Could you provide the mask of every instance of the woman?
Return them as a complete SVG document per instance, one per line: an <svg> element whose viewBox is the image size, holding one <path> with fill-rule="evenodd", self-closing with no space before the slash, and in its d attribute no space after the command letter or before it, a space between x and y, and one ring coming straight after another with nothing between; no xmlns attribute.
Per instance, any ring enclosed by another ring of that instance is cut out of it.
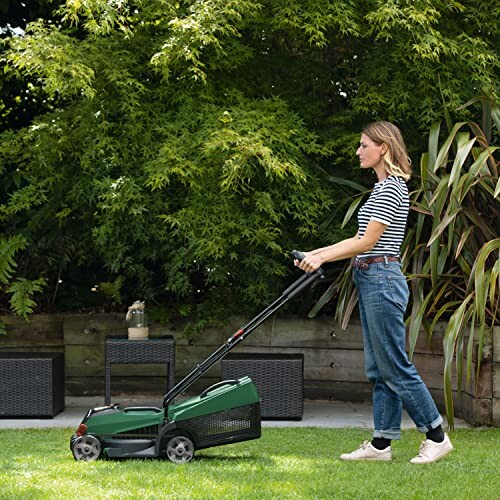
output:
<svg viewBox="0 0 500 500"><path fill-rule="evenodd" d="M403 406L420 431L427 434L418 454L410 463L423 464L437 461L452 451L453 446L441 426L443 420L427 388L413 365L408 359L405 349L406 332L404 322L404 316L409 296L409 291L405 277L401 271L401 264L399 255L409 209L409 199L406 183L411 173L411 165L400 130L393 124L381 121L370 124L363 130L357 154L362 169L373 169L378 179L369 198L358 213L358 233L353 237L329 246L305 253L305 257L301 262L295 261L295 265L307 272L312 272L325 263L353 257L354 280L358 291L360 313L363 331L366 375L373 384L373 406L374 432L371 442L365 441L358 450L340 455L342 460L392 460L391 440L400 439L402 411Z"/></svg>

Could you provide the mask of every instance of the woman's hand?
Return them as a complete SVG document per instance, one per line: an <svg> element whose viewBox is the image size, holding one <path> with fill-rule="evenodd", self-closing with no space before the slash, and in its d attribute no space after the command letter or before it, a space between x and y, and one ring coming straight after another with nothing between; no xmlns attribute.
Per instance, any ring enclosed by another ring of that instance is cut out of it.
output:
<svg viewBox="0 0 500 500"><path fill-rule="evenodd" d="M294 264L298 267L304 271L309 273L313 272L319 268L323 264L322 260L318 254L314 255L310 252L302 252L305 256L302 261L294 260Z"/></svg>

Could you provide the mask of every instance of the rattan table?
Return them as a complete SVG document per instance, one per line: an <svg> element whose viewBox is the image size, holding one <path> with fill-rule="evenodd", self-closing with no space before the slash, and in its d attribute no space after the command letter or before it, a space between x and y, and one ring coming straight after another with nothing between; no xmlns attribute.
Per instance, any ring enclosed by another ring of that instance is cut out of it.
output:
<svg viewBox="0 0 500 500"><path fill-rule="evenodd" d="M107 337L105 340L105 404L110 404L111 400L111 364L161 364L165 363L167 366L167 392L174 385L175 367L175 339L171 336L165 336L151 339L136 339L130 340L125 337Z"/></svg>

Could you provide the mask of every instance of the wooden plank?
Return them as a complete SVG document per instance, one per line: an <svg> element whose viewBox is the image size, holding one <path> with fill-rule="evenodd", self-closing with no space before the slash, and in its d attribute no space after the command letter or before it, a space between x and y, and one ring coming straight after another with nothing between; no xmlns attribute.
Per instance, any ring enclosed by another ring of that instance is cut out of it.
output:
<svg viewBox="0 0 500 500"><path fill-rule="evenodd" d="M500 326L494 326L492 332L492 358L493 362L500 362Z"/></svg>
<svg viewBox="0 0 500 500"><path fill-rule="evenodd" d="M151 395L158 398L160 405L166 390L166 383L164 377L150 377L146 378L124 377L113 377L111 388L113 401L118 402L126 397L134 394L141 395ZM102 396L104 404L104 377L69 377L66 379L65 390L66 396ZM220 381L220 377L203 377L197 381L186 391L186 395L193 395L200 394L202 390Z"/></svg>
<svg viewBox="0 0 500 500"><path fill-rule="evenodd" d="M301 318L294 319L279 319L262 326L263 330L271 339L271 347L316 348L363 349L363 344L362 333L360 324L354 322L349 326L347 330L342 330L338 324L331 320L312 320Z"/></svg>
<svg viewBox="0 0 500 500"><path fill-rule="evenodd" d="M483 361L480 366L478 378L476 379L477 366L473 365L473 370L471 388L470 393L475 397L481 399L487 398L491 399L493 396L493 375L492 371L493 367L491 362L487 362ZM465 374L464 376L464 386L465 384Z"/></svg>
<svg viewBox="0 0 500 500"><path fill-rule="evenodd" d="M66 345L104 345L105 338L109 336L118 336L127 337L128 333L128 326L123 316L112 315L112 317L107 317L107 315L80 315L69 317L64 324L64 337ZM181 337L183 333L173 330L170 326L159 323L153 323L150 325L149 338L155 338L167 335L173 335L177 343L177 337Z"/></svg>
<svg viewBox="0 0 500 500"><path fill-rule="evenodd" d="M48 345L38 346L15 346L11 348L0 348L0 352L5 353L18 352L25 353L23 352L34 353L43 353L64 352L64 346L60 345L52 345Z"/></svg>
<svg viewBox="0 0 500 500"><path fill-rule="evenodd" d="M492 364L492 381L493 397L496 398L500 398L500 363L496 362Z"/></svg>
<svg viewBox="0 0 500 500"><path fill-rule="evenodd" d="M443 356L444 351L443 348L443 335L446 324L438 323L431 339L427 339L425 332L420 332L416 343L414 352L422 354L431 354ZM485 337L482 356L482 361L491 361L493 348L491 337L487 334ZM478 355L478 342L474 340L473 355L473 361L477 363ZM467 330L463 341L464 351L466 351L469 337ZM409 343L407 337L407 346Z"/></svg>
<svg viewBox="0 0 500 500"><path fill-rule="evenodd" d="M125 314L95 314L91 315L76 315L68 316L64 323L64 337L66 344L103 344L106 336L120 336L127 337L128 333L128 326L125 320ZM178 344L195 345L193 344L201 345L222 344L222 332L224 329L211 328L206 330L195 339L188 339L184 333L184 329L185 325L180 324L175 326L158 322L151 322L149 328L149 338L156 338L167 335L173 336Z"/></svg>
<svg viewBox="0 0 500 500"><path fill-rule="evenodd" d="M176 347L176 379L179 379L190 372L210 355L214 350L212 346L187 346L181 345ZM217 363L205 373L207 377L220 377L220 363Z"/></svg>
<svg viewBox="0 0 500 500"><path fill-rule="evenodd" d="M70 376L66 375L65 380L65 392L66 396L98 396L102 395L103 401L104 404L105 381L104 377L78 376Z"/></svg>
<svg viewBox="0 0 500 500"><path fill-rule="evenodd" d="M0 320L6 325L8 330L11 328L16 331L26 331L36 335L45 332L58 332L61 338L62 331L63 315L55 315L33 314L26 320L17 316L11 315L1 315Z"/></svg>
<svg viewBox="0 0 500 500"><path fill-rule="evenodd" d="M54 315L40 315L32 315L28 321L18 317L10 315L2 315L0 319L7 327L7 335L0 336L0 350L9 350L14 348L33 347L63 347L64 344L63 339L62 320L60 316Z"/></svg>
<svg viewBox="0 0 500 500"><path fill-rule="evenodd" d="M11 338L5 340L0 340L0 351L28 350L31 348L34 352L38 350L46 350L48 348L54 351L64 350L64 344L61 340L57 339L51 340L41 338L37 338L29 341L19 341L19 339Z"/></svg>
<svg viewBox="0 0 500 500"><path fill-rule="evenodd" d="M432 335L429 340L425 331L421 330L418 335L415 347L415 352L423 354L443 354L443 335L447 327L447 323L442 322L438 322L435 327L433 331ZM408 337L407 339L407 346L408 344Z"/></svg>
<svg viewBox="0 0 500 500"><path fill-rule="evenodd" d="M183 345L202 346L211 345L215 348L223 344L227 338L231 335L233 326L230 322L206 328L198 334L191 337L186 332L187 322L179 322L174 325L156 322L150 322L149 329L149 338L155 338L167 335L173 336L177 345Z"/></svg>
<svg viewBox="0 0 500 500"><path fill-rule="evenodd" d="M110 336L127 335L127 326L124 315L112 314L103 314L98 313L94 314L88 314L68 315L64 321L64 340L66 345L85 345L104 344L104 340L106 336Z"/></svg>
<svg viewBox="0 0 500 500"><path fill-rule="evenodd" d="M230 336L233 326L230 322L207 328L198 334L189 337L185 332L187 325L185 322L171 326L171 332L167 334L174 335L177 345L213 345L215 351L215 346L221 345Z"/></svg>
<svg viewBox="0 0 500 500"><path fill-rule="evenodd" d="M492 420L491 424L496 427L500 427L500 398L493 398L492 401Z"/></svg>
<svg viewBox="0 0 500 500"><path fill-rule="evenodd" d="M304 392L305 398L315 400L328 400L351 401L355 402L364 401L371 401L372 385L368 382L361 383L351 382L316 381L306 380L304 383Z"/></svg>
<svg viewBox="0 0 500 500"><path fill-rule="evenodd" d="M492 399L480 399L472 397L471 395L465 394L463 397L463 403L460 416L467 421L467 422L477 426L486 425L491 425L492 421Z"/></svg>
<svg viewBox="0 0 500 500"><path fill-rule="evenodd" d="M424 381L429 388L440 389L444 389L444 362L441 356L421 354L416 354L413 358L414 365ZM469 385L466 385L466 376L464 371L462 386L463 391L481 398L492 397L492 382L491 363L482 362L479 377L477 382L475 376L477 369L477 365L473 363L472 370L472 378ZM452 375L452 389L457 391L457 383L456 370L454 369Z"/></svg>
<svg viewBox="0 0 500 500"><path fill-rule="evenodd" d="M362 348L362 340L360 327L355 325L344 331L334 325L334 321L316 320L309 320L302 318L280 318L274 315L246 337L244 343L248 346L275 347L307 347L316 348L329 347ZM230 318L227 323L218 328L211 328L207 329L197 337L189 342L192 345L220 345L224 342L236 331L247 323L249 319L241 318ZM331 335L335 332L335 337Z"/></svg>
<svg viewBox="0 0 500 500"><path fill-rule="evenodd" d="M174 325L169 325L165 334L174 335L177 345L204 346L213 346L214 351L224 343L237 331L248 322L248 318L238 317L231 317L214 326L207 327L201 332L191 337L184 333L187 327L187 321L178 322ZM266 338L267 333L263 326L261 326L245 339L245 344L254 345L270 345L270 340ZM153 322L153 328L166 329L165 325L154 326Z"/></svg>
<svg viewBox="0 0 500 500"><path fill-rule="evenodd" d="M364 373L363 351L357 350L319 349L273 348L269 348L245 346L242 345L234 350L239 353L260 354L304 354L304 363L305 379L309 378L309 373L314 373L314 378L329 380L334 380L338 378L341 380L347 380L351 378L355 380L366 380Z"/></svg>
<svg viewBox="0 0 500 500"><path fill-rule="evenodd" d="M65 371L66 377L77 376L84 377L95 376L104 377L105 372L104 355L104 347L98 348L92 345L88 346L84 345L74 345L68 344L65 349Z"/></svg>
<svg viewBox="0 0 500 500"><path fill-rule="evenodd" d="M322 368L305 368L304 375L305 380L326 381L333 383L348 381L346 382L363 382L367 381L363 366L335 366Z"/></svg>

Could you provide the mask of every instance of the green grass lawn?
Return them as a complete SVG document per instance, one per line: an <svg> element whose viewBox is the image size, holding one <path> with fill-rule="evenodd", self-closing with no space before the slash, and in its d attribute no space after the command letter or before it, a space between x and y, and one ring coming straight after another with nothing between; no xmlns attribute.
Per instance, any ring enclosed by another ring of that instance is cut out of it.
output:
<svg viewBox="0 0 500 500"><path fill-rule="evenodd" d="M87 463L74 461L68 445L72 430L63 429L37 430L0 430L0 498L36 498L149 499L166 498L179 499L246 498L266 499L281 498L319 499L346 498L496 499L500 498L500 429L472 430L458 430L450 435L456 449L440 462L422 467L407 463L417 452L422 436L416 431L404 431L402 440L394 444L394 460L388 463L344 462L338 459L340 453L353 450L365 439L369 438L369 432L355 429L279 428L263 428L262 439L199 451L191 463L179 466L164 460L102 460Z"/></svg>

